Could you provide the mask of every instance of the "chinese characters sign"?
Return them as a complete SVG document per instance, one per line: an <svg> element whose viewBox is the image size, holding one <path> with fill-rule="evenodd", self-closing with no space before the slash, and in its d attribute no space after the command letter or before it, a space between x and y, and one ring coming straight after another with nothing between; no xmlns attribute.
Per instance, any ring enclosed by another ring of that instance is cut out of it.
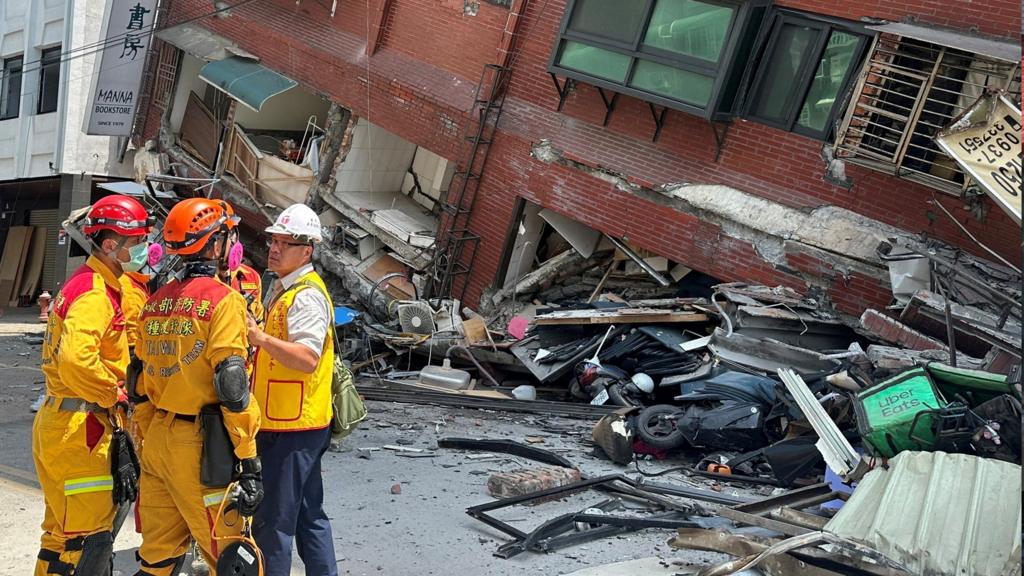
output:
<svg viewBox="0 0 1024 576"><path fill-rule="evenodd" d="M104 49L101 53L99 66L90 101L85 133L93 135L126 136L130 135L138 101L141 81L148 49L153 38L156 0L113 0L108 13Z"/></svg>
<svg viewBox="0 0 1024 576"><path fill-rule="evenodd" d="M948 154L975 180L996 203L1019 224L1021 223L1022 151L1021 111L1003 95L992 94L984 96L936 136L936 142Z"/></svg>

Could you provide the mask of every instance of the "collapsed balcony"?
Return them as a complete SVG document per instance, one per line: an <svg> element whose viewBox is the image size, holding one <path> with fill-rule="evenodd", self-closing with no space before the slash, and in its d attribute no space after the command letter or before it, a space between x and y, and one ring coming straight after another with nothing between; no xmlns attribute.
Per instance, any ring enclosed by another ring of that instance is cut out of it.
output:
<svg viewBox="0 0 1024 576"><path fill-rule="evenodd" d="M168 89L158 148L139 151L139 173L173 176L162 186L189 185L198 193L221 196L230 201L242 218L242 236L256 265L262 267L265 255L255 239L280 210L293 203L305 202L319 211L328 241L316 257L325 271L339 279L347 292L360 293L389 273L402 272L411 282L393 282L384 289L403 297L415 296L413 272L423 271L431 261L441 199L454 173L454 163L348 112L269 68L225 39L198 28L164 39L180 49L172 60L173 89Z"/></svg>

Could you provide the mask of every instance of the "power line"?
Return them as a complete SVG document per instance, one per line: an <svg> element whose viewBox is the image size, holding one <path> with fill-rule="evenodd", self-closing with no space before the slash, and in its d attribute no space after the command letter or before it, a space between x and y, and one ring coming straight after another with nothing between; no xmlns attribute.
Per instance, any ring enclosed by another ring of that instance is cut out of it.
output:
<svg viewBox="0 0 1024 576"><path fill-rule="evenodd" d="M22 63L21 73L32 72L42 69L46 66L66 62L103 51L107 48L120 42L130 34L140 32L134 31L120 34L95 42L74 48L61 53L59 60L46 61L42 58ZM140 31L149 30L151 36L160 31L184 25L222 13L232 9L239 8L251 3L262 0L239 0L237 3L185 19L163 27L158 27L158 22L143 27ZM33 68L28 67L38 65Z"/></svg>
<svg viewBox="0 0 1024 576"><path fill-rule="evenodd" d="M121 41L134 32L126 32L111 37L62 52L60 63L104 50L108 47ZM234 8L238 8L257 0L241 0L235 4L212 11L200 14L161 28L157 28L158 23L155 21L149 25L143 27L138 31L144 31L148 29L153 34L160 31L189 23L225 12ZM41 58L22 65L23 73L26 66L37 64L42 64L38 67L27 71L33 71L42 67L42 65L56 63L54 62L44 62ZM65 58L63 57L89 49L89 52Z"/></svg>

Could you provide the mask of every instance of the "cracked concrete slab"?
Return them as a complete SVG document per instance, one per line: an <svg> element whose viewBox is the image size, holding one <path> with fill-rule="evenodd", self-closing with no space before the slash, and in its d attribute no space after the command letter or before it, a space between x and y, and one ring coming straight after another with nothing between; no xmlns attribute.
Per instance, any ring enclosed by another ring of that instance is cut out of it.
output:
<svg viewBox="0 0 1024 576"><path fill-rule="evenodd" d="M776 266L786 266L786 255L796 252L816 254L819 258L843 271L854 270L884 279L884 265L875 251L879 243L886 239L912 238L908 232L833 205L825 205L804 211L724 185L679 183L670 183L654 188L644 187L629 181L626 176L578 161L546 140L542 140L532 146L531 155L542 162L570 167L612 184L618 188L717 225L729 236L749 242L764 260Z"/></svg>
<svg viewBox="0 0 1024 576"><path fill-rule="evenodd" d="M718 185L688 185L667 189L665 193L685 201L694 209L712 217L726 232L741 238L750 235L744 229L779 239L802 243L840 256L879 265L883 264L874 251L879 243L888 238L909 236L904 231L836 206L821 206L808 211L803 211L726 186ZM778 256L778 249L765 254ZM785 254L785 246L780 249Z"/></svg>

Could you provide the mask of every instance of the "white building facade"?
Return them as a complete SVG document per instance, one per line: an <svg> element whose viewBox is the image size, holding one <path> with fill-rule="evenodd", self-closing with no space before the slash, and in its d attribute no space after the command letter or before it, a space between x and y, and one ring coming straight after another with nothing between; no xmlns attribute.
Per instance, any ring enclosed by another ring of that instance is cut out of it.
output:
<svg viewBox="0 0 1024 576"><path fill-rule="evenodd" d="M46 226L47 248L40 290L57 291L78 260L67 261L70 242L58 233L59 224L71 210L87 205L106 193L95 185L109 181L133 178L133 153L123 138L86 135L83 128L93 80L98 68L107 0L0 0L0 63L3 77L0 81L0 252L12 226Z"/></svg>

